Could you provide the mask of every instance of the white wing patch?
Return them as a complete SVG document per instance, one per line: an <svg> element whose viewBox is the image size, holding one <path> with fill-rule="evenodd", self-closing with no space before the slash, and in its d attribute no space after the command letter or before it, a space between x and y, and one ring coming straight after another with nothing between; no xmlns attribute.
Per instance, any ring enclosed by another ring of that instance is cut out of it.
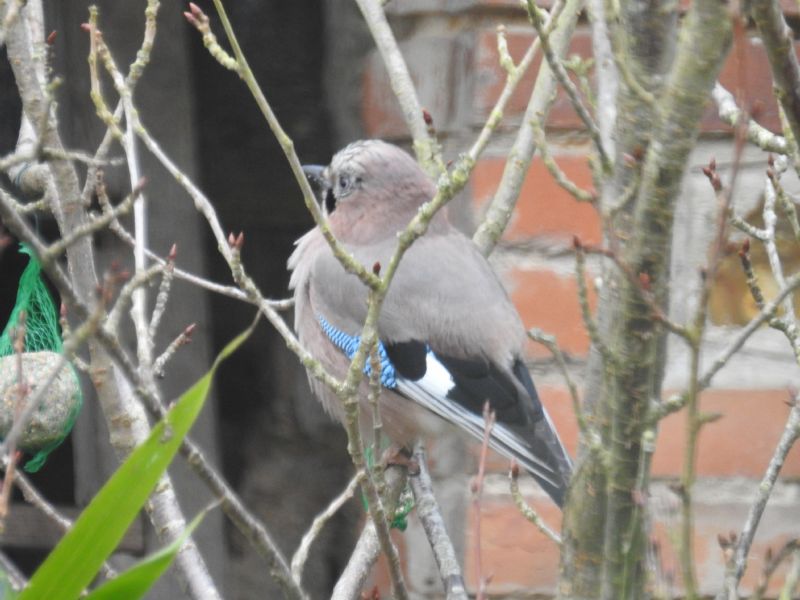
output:
<svg viewBox="0 0 800 600"><path fill-rule="evenodd" d="M485 427L484 419L446 396L456 385L449 372L430 350L426 356L426 374L416 382L408 380L397 374L397 389L404 395L446 420L460 426L479 440L483 439ZM492 448L509 458L516 459L528 470L555 486L559 486L559 477L550 466L533 455L530 448L522 439L503 424L496 423L493 428L489 443ZM550 418L545 409L545 415L549 424Z"/></svg>

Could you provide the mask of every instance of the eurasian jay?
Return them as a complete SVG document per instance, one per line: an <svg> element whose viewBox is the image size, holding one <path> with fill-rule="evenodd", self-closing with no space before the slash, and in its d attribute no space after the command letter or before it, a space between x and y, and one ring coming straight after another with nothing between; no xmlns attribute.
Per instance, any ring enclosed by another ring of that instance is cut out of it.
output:
<svg viewBox="0 0 800 600"><path fill-rule="evenodd" d="M394 443L408 447L421 435L437 435L444 419L480 439L485 435L482 409L487 399L497 415L489 446L525 467L559 506L563 505L572 465L522 359L526 333L519 316L489 264L471 240L451 225L444 209L433 218L427 232L411 245L402 259L384 301L378 325L382 388L380 402L383 430ZM421 206L435 196L436 187L407 152L383 141L369 140L352 143L336 154L328 167L304 167L304 171L320 191L324 211L334 236L363 266L388 265L397 245L397 233L403 230ZM317 227L296 241L297 246L289 260L295 304L295 328L300 341L333 376L343 377L357 348L367 309L367 289L357 276L344 271ZM311 387L329 413L342 420L345 412L332 390L311 376ZM362 385L362 431L370 431L372 417L367 401L367 376Z"/></svg>

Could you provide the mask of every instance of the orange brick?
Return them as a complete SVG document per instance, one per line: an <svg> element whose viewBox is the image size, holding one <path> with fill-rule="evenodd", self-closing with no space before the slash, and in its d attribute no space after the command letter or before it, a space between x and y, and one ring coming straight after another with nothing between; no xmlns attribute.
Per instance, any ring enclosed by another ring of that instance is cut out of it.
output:
<svg viewBox="0 0 800 600"><path fill-rule="evenodd" d="M377 65L377 57L373 56L366 62L362 84L362 119L365 130L369 137L384 138L389 139L407 133L407 129L403 120L399 105L392 91L385 71Z"/></svg>
<svg viewBox="0 0 800 600"><path fill-rule="evenodd" d="M600 220L596 210L590 204L577 201L557 183L539 158L535 158L524 180L514 215L505 234L506 239L517 240L535 236L547 236L564 240L570 240L577 235L585 244L597 244L602 242ZM473 204L479 210L495 193L505 166L505 160L500 158L487 158L479 161L474 169L472 179ZM558 157L556 161L567 176L583 189L592 189L592 178L587 159L582 156L567 155Z"/></svg>
<svg viewBox="0 0 800 600"><path fill-rule="evenodd" d="M464 31L461 36L474 36L474 43L465 42L465 47L474 48L466 69L456 63L449 64L444 72L425 60L425 54L407 59L412 78L421 84L436 78L449 81L452 88L462 93L471 90L472 125L481 125L485 122L505 84L506 75L499 62L495 29L493 25L473 31ZM748 109L758 108L757 121L774 132L780 129L777 106L773 92L770 66L762 44L755 36L749 36L740 47L729 53L719 79ZM366 66L362 83L362 106L365 128L370 136L394 138L407 136L407 129L378 57L372 56ZM541 61L541 52L515 89L505 111L506 123L520 117L526 108ZM559 129L586 129L560 87L546 123L548 127ZM530 30L521 28L508 30L507 38L510 55L518 62L535 37ZM456 115L448 113L453 100L443 97L422 98L424 103L433 103L438 109L434 115L441 129L459 126L451 121ZM577 54L584 58L592 57L590 32L583 26L578 26L567 54ZM729 127L718 119L716 105L710 101L700 126L704 132L730 131ZM788 0L782 0L786 13L796 15L798 8ZM503 5L505 0L486 0L485 5Z"/></svg>
<svg viewBox="0 0 800 600"><path fill-rule="evenodd" d="M704 393L701 401L702 411L722 413L722 418L705 426L701 433L698 449L697 472L700 477L746 477L758 479L762 476L783 430L789 410L785 403L788 394L783 390L709 390ZM686 439L685 411L670 416L663 421L659 430L652 470L654 477L676 477L682 472ZM552 418L562 440L571 456L575 456L578 445L578 428L568 390L557 386L538 386L539 393ZM782 478L800 478L800 446L791 450L781 473ZM487 469L492 472L506 472L510 464L506 458L491 452L487 460ZM477 442L470 448L477 460L481 447Z"/></svg>
<svg viewBox="0 0 800 600"><path fill-rule="evenodd" d="M561 275L549 270L518 270L510 271L509 278L512 283L510 291L512 300L516 306L527 328L537 327L556 336L559 345L563 351L573 354L585 354L589 347L589 339L584 327L579 306L577 285L574 276ZM538 356L545 355L547 351L531 346L531 351ZM594 307L595 295L590 285L590 302Z"/></svg>
<svg viewBox="0 0 800 600"><path fill-rule="evenodd" d="M484 498L481 507L480 540L482 567L481 575L493 577L487 589L493 594L525 595L553 593L558 580L559 552L553 543L522 517L509 495ZM692 543L699 587L702 594L712 596L719 591L724 575L724 561L717 539L717 535L740 530L750 507L746 498L717 501L712 490L706 489L704 497L696 498L694 513L695 528ZM752 591L763 569L765 551L770 547L774 550L799 533L795 506L785 504L777 506L768 506L756 535L742 584L742 592ZM678 505L677 498L662 489L653 507L654 528L653 539L657 541L659 571L654 576L658 582L672 581L671 591L680 592L681 576L676 545L679 535L680 519L676 510L664 512L663 503ZM464 572L468 586L474 591L477 587L477 537L475 523L475 507L471 503L467 521ZM546 498L538 496L526 499L555 532L560 530L561 512ZM771 588L774 593L785 578L786 565L775 574Z"/></svg>
<svg viewBox="0 0 800 600"><path fill-rule="evenodd" d="M757 119L764 126L777 132L780 128L777 106L773 92L770 66L762 43L755 36L747 38L741 49L735 49L729 54L719 79L741 102L747 108L758 107ZM496 45L496 32L488 27L479 33L476 48L475 65L486 84L476 90L474 102L476 124L485 121L504 85L505 75L499 63ZM547 127L561 129L584 129L584 125L577 116L563 90L559 90L547 121ZM505 111L506 117L518 117L524 112L542 59L538 58L520 82ZM509 51L517 62L535 37L532 33L521 30L512 30L507 35ZM592 56L591 39L588 31L579 27L570 44L568 54L577 54L584 58ZM704 132L730 131L729 127L718 119L716 105L711 101L700 126ZM797 7L790 2L782 1L786 14L797 15Z"/></svg>
<svg viewBox="0 0 800 600"><path fill-rule="evenodd" d="M785 403L788 394L783 390L710 390L703 393L701 403L703 411L721 413L723 418L706 425L701 433L698 449L697 473L702 477L747 477L758 479L762 476L783 430L789 410ZM654 477L676 477L682 472L686 439L685 411L670 416L663 421L659 430L652 470ZM554 386L538 386L538 390L569 453L574 457L578 447L578 429L568 390ZM800 447L795 446L790 452L781 472L781 478L800 478ZM488 469L495 472L506 472L509 460L492 453L487 464ZM479 454L479 444L473 447L476 458Z"/></svg>
<svg viewBox="0 0 800 600"><path fill-rule="evenodd" d="M707 390L701 396L701 411L722 414L722 418L703 427L699 440L697 468L699 475L716 477L741 476L758 478L762 476L783 430L789 410L786 402L789 396L786 390ZM681 472L686 439L685 412L681 411L668 417L662 422L658 436L657 448L653 460L653 474L657 476L674 476ZM800 447L795 446L789 455L781 473L782 477L800 477Z"/></svg>
<svg viewBox="0 0 800 600"><path fill-rule="evenodd" d="M476 556L477 552L474 505L470 506L468 518L466 522L467 531L464 564L464 573L467 584L473 591L477 589L479 575L492 577L488 589L491 594L512 593L523 589L527 592L549 593L554 587L558 577L559 554L557 546L523 517L509 497L505 499L499 498L483 499L481 506L481 573L477 573ZM561 513L549 499L537 498L528 498L529 502L546 522L558 532L560 526Z"/></svg>
<svg viewBox="0 0 800 600"><path fill-rule="evenodd" d="M497 35L494 27L488 27L478 31L474 60L476 88L473 103L475 124L483 124L490 113L505 84L506 74L500 65L497 47ZM540 52L517 86L508 103L504 112L506 119L520 117L524 112L531 94L542 58ZM556 97L547 121L547 126L561 129L584 128L583 123L574 111L570 102L563 90L559 86ZM528 29L512 29L507 32L507 41L510 54L518 63L536 36ZM592 48L590 32L579 25L571 41L567 55L576 54L584 58L592 56Z"/></svg>

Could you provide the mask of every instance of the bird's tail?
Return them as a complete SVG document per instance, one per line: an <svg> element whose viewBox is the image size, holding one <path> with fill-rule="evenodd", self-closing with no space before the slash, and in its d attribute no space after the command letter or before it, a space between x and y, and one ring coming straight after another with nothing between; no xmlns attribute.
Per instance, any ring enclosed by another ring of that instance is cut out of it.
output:
<svg viewBox="0 0 800 600"><path fill-rule="evenodd" d="M541 405L541 415L527 424L515 426L497 421L492 429L489 444L494 450L507 457L515 460L528 471L559 506L563 506L572 468L570 460L545 409ZM446 420L457 425L478 439L483 439L486 424L482 416L447 398L447 387L435 383L446 375L451 384L450 377L429 352L428 368L425 377L417 381L411 381L401 376L397 378L397 391L420 404Z"/></svg>
<svg viewBox="0 0 800 600"><path fill-rule="evenodd" d="M545 417L523 428L514 428L512 433L521 444L510 447L501 440L497 440L495 449L518 462L528 471L559 507L563 507L572 471L572 464L566 451L546 410L542 406Z"/></svg>

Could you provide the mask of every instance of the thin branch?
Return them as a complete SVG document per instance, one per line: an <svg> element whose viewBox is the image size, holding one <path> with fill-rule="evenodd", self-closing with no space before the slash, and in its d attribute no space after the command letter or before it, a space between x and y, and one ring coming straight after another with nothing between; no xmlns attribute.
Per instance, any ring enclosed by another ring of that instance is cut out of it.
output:
<svg viewBox="0 0 800 600"><path fill-rule="evenodd" d="M346 566L338 579L331 596L331 600L360 600L362 589L381 551L380 545L374 523L371 519L366 524ZM387 468L385 475L388 489L386 495L388 508L393 512L399 497L406 485L406 470L398 465Z"/></svg>
<svg viewBox="0 0 800 600"><path fill-rule="evenodd" d="M54 242L41 257L42 261L48 262L58 257L71 245L84 236L89 236L99 231L104 229L114 220L118 219L118 217L127 213L141 192L142 185L136 187L123 201L109 211L94 219L88 220L84 224L61 236L58 241Z"/></svg>
<svg viewBox="0 0 800 600"><path fill-rule="evenodd" d="M773 80L778 101L784 112L791 136L796 144L800 139L800 65L794 49L794 36L783 15L783 11L778 0L754 0L748 4L752 17L758 29L771 66ZM797 166L799 157L795 155L792 160Z"/></svg>
<svg viewBox="0 0 800 600"><path fill-rule="evenodd" d="M528 503L524 499L519 488L518 475L519 477L519 465L513 461L509 473L510 491L515 504L521 513L528 521L534 525L546 536L554 542L557 546L561 546L562 542L561 537L551 529Z"/></svg>
<svg viewBox="0 0 800 600"><path fill-rule="evenodd" d="M553 356L565 382L569 391L574 413L579 426L579 429L584 439L591 440L590 430L582 408L578 388L571 376L568 369L564 355L557 343L555 336L549 334L545 334L542 330L535 328L527 331L528 337L534 341L543 345L550 351Z"/></svg>
<svg viewBox="0 0 800 600"><path fill-rule="evenodd" d="M756 490L756 496L740 534L738 535L733 558L725 576L724 591L717 596L718 600L728 597L735 593L745 569L749 551L761 518L781 469L791 448L800 436L800 405L796 396L785 427L778 444L775 449L764 476Z"/></svg>
<svg viewBox="0 0 800 600"><path fill-rule="evenodd" d="M706 369L698 381L699 389L703 390L709 387L714 377L721 369L727 365L733 355L737 353L751 336L764 324L773 318L782 301L800 287L800 273L796 273L786 280L786 286L772 300L765 304L763 309L745 326L740 329L728 345ZM681 409L685 406L687 400L684 394L672 398L656 407L651 416L651 420L657 420Z"/></svg>
<svg viewBox="0 0 800 600"><path fill-rule="evenodd" d="M118 334L118 327L121 316L131 301L136 290L149 283L162 273L164 267L157 264L152 266L147 270L138 272L129 280L125 284L122 288L113 307L109 313L102 327L112 335Z"/></svg>
<svg viewBox="0 0 800 600"><path fill-rule="evenodd" d="M159 377L165 377L164 369L167 363L175 354L179 348L191 342L192 335L196 327L196 323L192 323L183 330L153 362L153 373Z"/></svg>
<svg viewBox="0 0 800 600"><path fill-rule="evenodd" d="M379 0L356 0L388 72L392 89L401 107L403 115L412 137L415 153L420 164L429 176L435 180L445 170L438 141L430 134L410 73L387 20L382 6Z"/></svg>
<svg viewBox="0 0 800 600"><path fill-rule="evenodd" d="M763 150L780 154L786 154L788 150L786 139L773 133L759 124L755 120L750 118L737 106L733 95L717 81L712 91L712 96L718 108L718 115L722 121L733 127L737 127L740 118L747 118L747 124L746 128L748 140Z"/></svg>
<svg viewBox="0 0 800 600"><path fill-rule="evenodd" d="M281 147L303 195L304 202L334 254L346 270L358 276L365 285L372 288L378 285L379 278L358 262L334 237L327 222L322 213L295 151L293 142L285 132L258 84L240 47L221 0L214 0L214 4L239 65L239 72L255 100L259 108ZM163 154L141 124L137 122L138 132L151 152L160 154L159 159L165 166L172 161L165 161ZM186 184L181 183L195 201L197 207L205 216L211 209L210 204L197 205L202 195L188 179ZM225 250L225 233L209 221L220 251L230 264L230 253ZM179 170L173 165L169 170L173 177Z"/></svg>
<svg viewBox="0 0 800 600"><path fill-rule="evenodd" d="M782 545L778 552L773 554L770 548L768 548L764 563L762 574L757 587L754 591L753 596L753 600L761 600L766 593L771 579L775 572L782 563L800 548L800 539L794 538Z"/></svg>
<svg viewBox="0 0 800 600"><path fill-rule="evenodd" d="M527 0L527 7L530 20L537 32L541 41L542 50L549 65L568 97L576 113L587 128L597 150L604 170L610 172L612 165L612 161L608 154L601 138L600 132L593 118L583 103L577 89L567 73L559 57L553 49L550 43L549 36L544 26L544 20L538 7L533 0Z"/></svg>
<svg viewBox="0 0 800 600"><path fill-rule="evenodd" d="M597 199L596 193L592 191L588 191L581 188L566 176L550 153L547 143L545 132L542 125L534 120L531 124L536 145L543 163L558 185L564 189L578 201L583 202L595 203Z"/></svg>
<svg viewBox="0 0 800 600"><path fill-rule="evenodd" d="M541 64L538 75L519 129L507 159L505 168L496 192L481 223L473 236L473 240L484 255L488 255L500 239L512 215L521 188L536 149L536 141L531 123L537 121L546 122L550 107L554 99L555 85L556 81L552 71L547 64ZM575 27L578 9L582 4L582 0L566 0L564 6L548 38L555 55L560 57L565 52Z"/></svg>
<svg viewBox="0 0 800 600"><path fill-rule="evenodd" d="M211 56L222 66L241 75L239 62L224 50L219 43L216 36L211 29L210 19L196 4L189 2L190 11L183 13L188 22L194 26L202 36L203 43Z"/></svg>
<svg viewBox="0 0 800 600"><path fill-rule="evenodd" d="M12 587L15 591L21 591L27 583L27 579L22 572L4 552L0 551L0 568L8 578L9 581ZM2 42L0 38L0 46ZM3 33L0 30L0 35Z"/></svg>
<svg viewBox="0 0 800 600"><path fill-rule="evenodd" d="M167 263L162 272L162 277L148 328L148 337L152 340L154 340L161 320L165 311L174 275L175 264L175 260L177 252L177 248L174 243L167 257Z"/></svg>
<svg viewBox="0 0 800 600"><path fill-rule="evenodd" d="M222 285L174 266L173 272L175 277L201 288L224 296L243 301L250 301L246 293L237 287ZM111 231L132 248L136 245L133 237L122 225L118 220L114 220L108 225ZM96 190L99 203L104 212L111 210L110 200L106 192L101 172L98 172ZM293 304L293 299L285 300L264 300L278 310L290 309ZM165 258L146 248L145 252L148 258L165 268L168 263L168 258Z"/></svg>
<svg viewBox="0 0 800 600"><path fill-rule="evenodd" d="M283 555L262 522L247 509L238 496L205 456L200 448L191 439L186 438L179 450L192 469L220 501L223 512L256 550L267 562L271 577L279 583L286 598L293 600L305 600L307 596L300 585L295 582Z"/></svg>
<svg viewBox="0 0 800 600"><path fill-rule="evenodd" d="M414 449L414 460L419 467L419 472L410 476L409 480L414 496L417 513L431 547L448 600L467 600L468 596L459 564L458 557L446 530L440 509L433 492L433 487L427 464L426 448L423 442L418 442Z"/></svg>
<svg viewBox="0 0 800 600"><path fill-rule="evenodd" d="M576 237L574 241L576 264L576 280L578 288L578 296L583 322L592 344L600 353L606 362L611 363L616 363L617 359L605 342L600 334L600 331L592 313L588 296L588 287L586 282L585 259L585 250Z"/></svg>
<svg viewBox="0 0 800 600"><path fill-rule="evenodd" d="M494 426L496 417L495 413L491 408L488 399L483 406L484 433L481 448L478 473L471 485L474 519L475 541L475 565L478 588L475 600L486 600L486 588L491 578L491 573L488 577L484 575L482 566L481 529L481 521L482 493L491 432Z"/></svg>
<svg viewBox="0 0 800 600"><path fill-rule="evenodd" d="M291 573L298 585L302 584L302 575L312 545L328 522L355 493L365 476L364 471L359 471L350 481L344 490L320 513L315 517L311 525L304 535L299 546L291 560Z"/></svg>
<svg viewBox="0 0 800 600"><path fill-rule="evenodd" d="M739 216L734 214L730 216L731 225L750 236L761 241L766 241L767 237L767 232L752 225Z"/></svg>
<svg viewBox="0 0 800 600"><path fill-rule="evenodd" d="M506 82L479 135L467 154L472 162L476 162L487 145L490 139L502 120L507 105L522 78L532 63L539 49L540 39L535 38L518 64L514 65L513 60L508 52L504 29L501 25L498 29L498 51L501 65L507 73ZM558 17L564 9L564 0L557 0L548 15L545 27L549 34L557 22Z"/></svg>
<svg viewBox="0 0 800 600"><path fill-rule="evenodd" d="M39 510L43 515L57 526L64 534L72 528L72 521L61 513L48 501L41 494L24 474L18 472L15 477L14 482L22 493L24 500ZM116 576L116 570L105 560L102 566L105 578L110 579Z"/></svg>

